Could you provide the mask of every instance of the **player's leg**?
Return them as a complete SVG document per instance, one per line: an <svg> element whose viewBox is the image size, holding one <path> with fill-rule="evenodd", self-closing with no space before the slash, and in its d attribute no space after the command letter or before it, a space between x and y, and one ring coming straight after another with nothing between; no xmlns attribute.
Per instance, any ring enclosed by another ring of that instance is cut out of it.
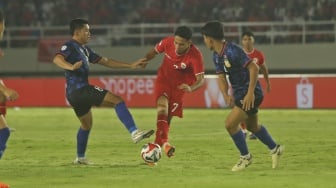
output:
<svg viewBox="0 0 336 188"><path fill-rule="evenodd" d="M233 141L238 149L240 153L240 158L237 164L233 166L232 171L237 171L245 169L246 167L252 163L252 157L248 150L248 149L244 134L239 126L241 122L243 122L247 117L246 112L244 111L239 107L238 106L234 106L232 110L228 116L225 123L225 126Z"/></svg>
<svg viewBox="0 0 336 188"><path fill-rule="evenodd" d="M1 114L5 117L6 116L7 108L6 103L6 99L4 95L0 92L0 114Z"/></svg>
<svg viewBox="0 0 336 188"><path fill-rule="evenodd" d="M98 88L98 95L100 95L104 94L104 96L101 102L101 103L96 104L97 106L114 107L117 115L119 119L130 133L134 143L137 143L145 138L149 138L154 132L154 130L142 131L138 130L138 129L131 114L122 98L108 91L104 90L100 90L100 92Z"/></svg>
<svg viewBox="0 0 336 188"><path fill-rule="evenodd" d="M169 103L167 97L165 96L161 96L159 97L158 97L156 102L157 114L157 127L156 134L155 143L161 146L166 142L168 141L168 136L169 126L168 121L169 123L168 114L168 108Z"/></svg>
<svg viewBox="0 0 336 188"><path fill-rule="evenodd" d="M10 135L10 131L7 125L7 123L3 115L0 115L0 159L1 159L6 148L6 144L8 139Z"/></svg>
<svg viewBox="0 0 336 188"><path fill-rule="evenodd" d="M250 131L263 143L269 148L272 154L272 168L276 168L278 166L278 162L280 157L282 153L284 148L275 142L272 137L267 130L265 126L261 125L259 125L258 120L258 114L250 114L248 117L248 119L246 121L249 132Z"/></svg>
<svg viewBox="0 0 336 188"><path fill-rule="evenodd" d="M174 155L175 149L168 141L168 138L170 126L169 125L172 118L172 116L169 116L169 101L167 97L163 95L157 98L157 126L155 142L161 146L168 157L172 157Z"/></svg>
<svg viewBox="0 0 336 188"><path fill-rule="evenodd" d="M86 165L90 164L85 155L86 153L87 146L90 132L92 127L92 113L90 109L87 110L89 110L86 114L78 116L79 122L80 120L81 125L77 133L77 157L74 162L76 164L86 164ZM76 114L79 115L79 111L75 109ZM83 110L84 110L84 108L80 109Z"/></svg>
<svg viewBox="0 0 336 188"><path fill-rule="evenodd" d="M240 125L241 128L244 134L245 137L245 139L248 133L246 126L246 123L245 122L241 122Z"/></svg>
<svg viewBox="0 0 336 188"><path fill-rule="evenodd" d="M7 125L7 123L5 119L6 113L6 102L7 100L5 95L1 92L0 93L0 160L6 148L6 144L8 139L10 135L10 130ZM4 84L2 80L1 79L0 82L3 86Z"/></svg>

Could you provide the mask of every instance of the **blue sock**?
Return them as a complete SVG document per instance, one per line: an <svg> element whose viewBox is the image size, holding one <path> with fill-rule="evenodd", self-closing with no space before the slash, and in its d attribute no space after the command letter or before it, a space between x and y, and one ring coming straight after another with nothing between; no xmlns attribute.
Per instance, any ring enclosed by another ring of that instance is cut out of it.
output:
<svg viewBox="0 0 336 188"><path fill-rule="evenodd" d="M10 131L8 127L1 129L0 130L0 160L6 148L6 144L8 139L10 135Z"/></svg>
<svg viewBox="0 0 336 188"><path fill-rule="evenodd" d="M260 130L258 132L254 133L257 138L263 143L268 146L268 147L270 150L276 147L276 143L275 142L270 135L264 126L261 126Z"/></svg>
<svg viewBox="0 0 336 188"><path fill-rule="evenodd" d="M231 136L237 148L239 149L241 156L245 156L245 155L249 154L249 153L246 142L245 137L245 136L242 130L239 130L236 134L232 135Z"/></svg>
<svg viewBox="0 0 336 188"><path fill-rule="evenodd" d="M87 146L89 134L91 129L89 130L84 130L81 128L79 128L77 135L77 157L85 157L86 148Z"/></svg>
<svg viewBox="0 0 336 188"><path fill-rule="evenodd" d="M137 128L134 121L132 116L129 111L125 103L124 102L120 102L122 103L118 103L115 107L115 110L117 114L120 121L122 122L129 132L130 133L131 133L136 130L137 130Z"/></svg>

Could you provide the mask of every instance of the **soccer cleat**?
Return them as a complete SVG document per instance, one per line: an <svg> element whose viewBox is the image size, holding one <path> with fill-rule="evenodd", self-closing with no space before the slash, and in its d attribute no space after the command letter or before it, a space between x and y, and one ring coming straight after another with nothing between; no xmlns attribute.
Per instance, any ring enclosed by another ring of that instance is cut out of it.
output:
<svg viewBox="0 0 336 188"><path fill-rule="evenodd" d="M81 158L83 157L78 157L74 160L73 164L78 165L91 165L92 163L88 161L85 157Z"/></svg>
<svg viewBox="0 0 336 188"><path fill-rule="evenodd" d="M243 170L249 166L252 162L252 156L251 154L249 158L245 157L243 157L241 156L238 162L233 166L232 171L234 172Z"/></svg>
<svg viewBox="0 0 336 188"><path fill-rule="evenodd" d="M0 188L9 188L10 186L4 183L0 182Z"/></svg>
<svg viewBox="0 0 336 188"><path fill-rule="evenodd" d="M175 147L171 145L167 142L163 144L163 149L165 153L169 158L173 156L174 156L175 152Z"/></svg>
<svg viewBox="0 0 336 188"><path fill-rule="evenodd" d="M275 167L276 169L279 163L279 160L284 151L284 146L280 145L277 145L275 149L274 148L272 154L271 152L272 156L272 166L273 170Z"/></svg>
<svg viewBox="0 0 336 188"><path fill-rule="evenodd" d="M154 132L154 130L144 131L143 129L142 131L136 130L133 134L132 132L132 136L131 136L134 143L137 143L146 138L149 138Z"/></svg>

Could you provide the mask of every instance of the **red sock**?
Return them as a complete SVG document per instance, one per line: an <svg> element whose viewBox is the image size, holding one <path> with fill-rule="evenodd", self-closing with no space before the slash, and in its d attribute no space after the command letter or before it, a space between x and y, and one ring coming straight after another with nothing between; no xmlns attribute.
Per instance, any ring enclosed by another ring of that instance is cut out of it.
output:
<svg viewBox="0 0 336 188"><path fill-rule="evenodd" d="M246 130L246 125L243 121L240 125L243 130Z"/></svg>
<svg viewBox="0 0 336 188"><path fill-rule="evenodd" d="M161 146L166 142L168 141L168 134L169 130L168 117L165 115L158 115L157 118L157 127L155 143L160 145Z"/></svg>
<svg viewBox="0 0 336 188"><path fill-rule="evenodd" d="M1 115L6 116L6 102L2 102L1 104L0 102L0 114L3 114Z"/></svg>

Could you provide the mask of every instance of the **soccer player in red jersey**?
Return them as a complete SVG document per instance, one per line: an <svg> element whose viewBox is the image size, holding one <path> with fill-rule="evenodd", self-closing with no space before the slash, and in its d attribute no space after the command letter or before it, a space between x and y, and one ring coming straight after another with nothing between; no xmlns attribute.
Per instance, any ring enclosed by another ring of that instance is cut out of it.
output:
<svg viewBox="0 0 336 188"><path fill-rule="evenodd" d="M259 67L260 72L263 74L266 84L266 91L269 92L271 91L271 86L269 78L269 72L265 62L265 58L262 52L258 50L254 47L254 43L255 41L253 32L249 31L244 31L242 34L242 46L244 51ZM245 121L241 123L241 128L242 128L245 134L247 134L248 130L247 132ZM256 139L256 137L255 135L251 133L249 136L249 139L254 140L252 139Z"/></svg>
<svg viewBox="0 0 336 188"><path fill-rule="evenodd" d="M0 155L0 159L1 159L6 148L6 144L8 139L10 135L10 130L7 124L5 117L6 109L6 105L5 105L7 100L15 100L19 97L18 93L14 90L5 86L1 80L0 82L0 108ZM5 28L5 20L2 11L0 11L0 39L2 39ZM3 56L3 54L1 51L1 56Z"/></svg>
<svg viewBox="0 0 336 188"><path fill-rule="evenodd" d="M157 114L157 126L155 143L160 145L168 157L174 156L175 148L168 141L168 136L171 120L173 116L183 117L182 109L183 103L183 97L185 93L193 92L202 86L204 82L204 69L203 56L196 46L191 42L192 33L191 29L185 26L180 26L175 31L174 36L170 36L163 39L152 48L145 56L148 61L152 60L157 54L164 53L163 61L158 71L155 87Z"/></svg>

